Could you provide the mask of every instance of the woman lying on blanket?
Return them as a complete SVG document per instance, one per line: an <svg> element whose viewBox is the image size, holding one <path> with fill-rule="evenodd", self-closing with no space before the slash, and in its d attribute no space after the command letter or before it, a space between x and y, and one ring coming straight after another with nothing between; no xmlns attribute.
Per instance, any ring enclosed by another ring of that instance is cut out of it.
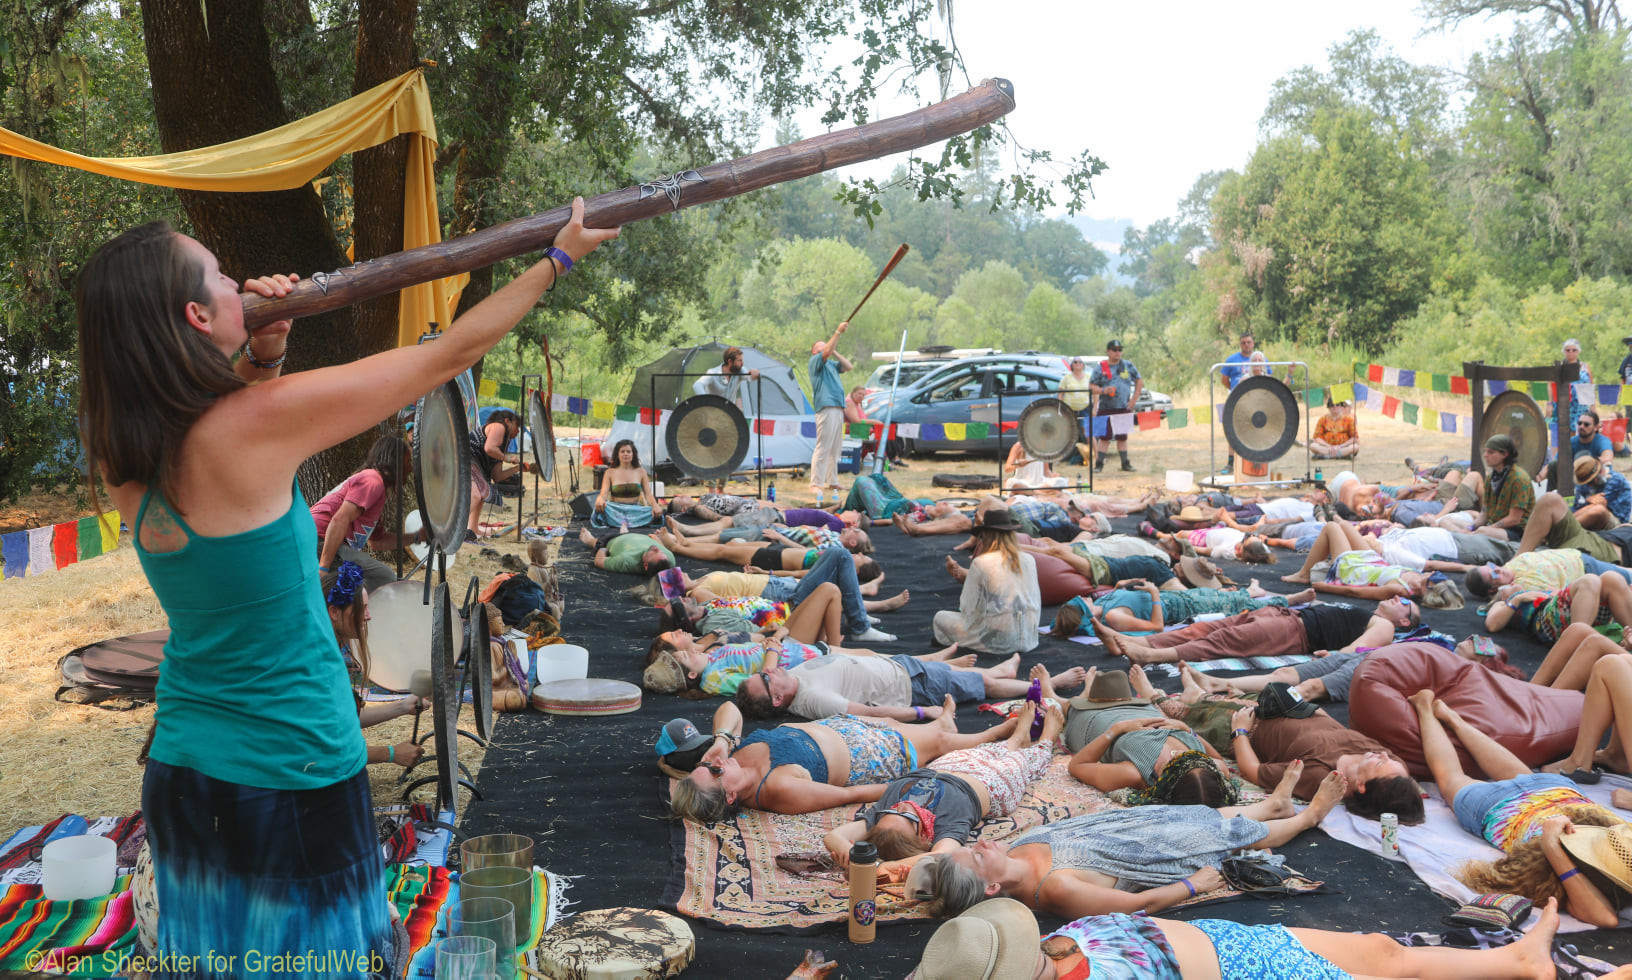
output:
<svg viewBox="0 0 1632 980"><path fill-rule="evenodd" d="M677 554L706 561L714 561L743 566L753 566L778 571L798 571L812 568L823 549L791 547L787 545L748 541L708 542L676 535L664 527L653 534L656 539ZM856 557L859 574L863 561L870 561L858 553Z"/></svg>
<svg viewBox="0 0 1632 980"><path fill-rule="evenodd" d="M937 929L910 980L1064 980L1086 977L1110 980L1335 980L1352 976L1438 980L1524 980L1555 976L1550 948L1560 920L1554 906L1543 909L1535 927L1518 942L1489 949L1404 946L1387 936L1268 925L1245 925L1224 919L1169 920L1140 915L1097 915L1078 918L1038 941L1039 928L1035 915L1017 902L1002 898L985 901ZM1632 976L1632 967L1624 967L1607 976L1619 980Z"/></svg>
<svg viewBox="0 0 1632 980"><path fill-rule="evenodd" d="M782 625L766 633L708 633L698 637L685 630L666 631L655 638L648 651L642 686L658 693L677 693L694 700L717 695L732 697L742 681L772 665L789 669L821 656L840 653L852 656L878 656L873 650L839 647L843 641L839 589L830 583L822 583L811 596L797 606ZM923 660L947 660L956 654L956 647L917 657ZM973 666L976 658L969 654L952 662Z"/></svg>
<svg viewBox="0 0 1632 980"><path fill-rule="evenodd" d="M1327 523L1297 572L1282 577L1282 581L1298 584L1310 584L1319 592L1380 601L1403 596L1417 601L1427 608L1444 609L1461 609L1464 603L1460 589L1441 574L1435 579L1421 572L1390 563L1370 545L1350 523L1340 520ZM1330 560L1330 569L1324 581L1311 582L1311 571L1318 562Z"/></svg>
<svg viewBox="0 0 1632 980"><path fill-rule="evenodd" d="M1515 623L1540 642L1551 644L1557 642L1566 628L1573 623L1585 623L1597 627L1615 621L1623 627L1623 647L1632 642L1632 606L1632 588L1620 575L1613 573L1588 573L1556 591L1523 590L1515 586L1507 586L1498 591L1486 614L1486 628L1494 634Z"/></svg>
<svg viewBox="0 0 1632 980"><path fill-rule="evenodd" d="M1460 827L1505 852L1505 857L1495 862L1470 862L1457 870L1456 877L1477 892L1507 892L1521 895L1537 903L1558 899L1567 913L1602 929L1618 924L1617 905L1612 897L1626 898L1604 871L1618 872L1624 881L1632 872L1623 857L1617 865L1613 853L1632 853L1632 828L1614 814L1580 795L1574 782L1560 774L1534 773L1504 746L1468 723L1430 690L1421 691L1408 698L1418 716L1424 757L1443 798L1450 802ZM1463 771L1452 738L1453 734L1492 781L1475 780Z"/></svg>
<svg viewBox="0 0 1632 980"><path fill-rule="evenodd" d="M1089 671L1084 695L1069 701L1064 746L1073 755L1069 767L1070 774L1079 781L1105 792L1134 788L1136 804L1202 805L1215 808L1239 804L1239 791L1217 751L1182 722L1168 717L1146 697L1135 697L1129 672L1118 670L1101 673L1096 668ZM1046 699L1055 697L1049 678L1040 668L1034 671Z"/></svg>
<svg viewBox="0 0 1632 980"><path fill-rule="evenodd" d="M1098 618L1120 632L1138 635L1160 632L1170 623L1180 623L1202 614L1234 614L1270 605L1287 606L1287 597L1269 594L1254 583L1246 590L1203 589L1163 590L1142 578L1118 583L1117 588L1092 600L1082 597L1073 597L1058 611L1049 635L1058 640L1080 635L1094 636L1093 619Z"/></svg>
<svg viewBox="0 0 1632 980"><path fill-rule="evenodd" d="M977 826L986 818L1012 815L1031 784L1043 775L1052 759L1054 742L1065 722L1057 702L1044 701L1046 711L1040 741L1033 743L1030 733L1038 706L1026 703L1008 740L947 753L930 766L890 782L880 800L862 810L855 820L824 835L824 844L839 866L848 868L851 845L865 839L875 845L888 873L898 862L926 853L943 854L959 849L974 837Z"/></svg>
<svg viewBox="0 0 1632 980"><path fill-rule="evenodd" d="M409 697L383 702L365 702L362 692L367 688L370 665L367 635L368 609L368 594L363 582L365 573L360 566L348 560L340 562L335 570L322 576L322 585L331 625L350 674L361 727L366 728L403 716L417 713L431 705L425 698ZM418 763L423 751L420 745L410 740L390 745L368 745L367 764L393 762L408 770Z"/></svg>
<svg viewBox="0 0 1632 980"><path fill-rule="evenodd" d="M1157 532L1154 538L1175 558L1179 557L1187 544L1194 554L1216 558L1225 558L1246 563L1272 564L1275 560L1270 547L1294 548L1296 543L1290 539L1269 538L1228 527L1209 527L1172 534Z"/></svg>
<svg viewBox="0 0 1632 980"><path fill-rule="evenodd" d="M1295 814L1290 794L1303 768L1293 763L1274 794L1249 806L1216 810L1199 806L1147 806L1101 811L1037 827L1006 846L986 839L948 854L924 856L906 874L906 898L927 903L926 911L937 917L956 915L987 898L1003 895L1064 918L1120 912L1160 911L1224 884L1217 866L1237 849L1282 846L1303 830L1316 826L1344 795L1344 777L1330 773L1308 807Z"/></svg>
<svg viewBox="0 0 1632 980"><path fill-rule="evenodd" d="M840 715L814 722L785 724L774 729L761 729L741 739L742 717L735 704L727 702L715 712L713 732L727 737L717 738L690 775L676 783L670 798L673 815L707 824L731 816L739 806L787 814L813 812L844 804L872 802L884 794L885 784L953 750L962 749L1007 737L1012 721L978 734L960 734L955 725L955 704L949 697L937 721L909 725L885 719Z"/></svg>

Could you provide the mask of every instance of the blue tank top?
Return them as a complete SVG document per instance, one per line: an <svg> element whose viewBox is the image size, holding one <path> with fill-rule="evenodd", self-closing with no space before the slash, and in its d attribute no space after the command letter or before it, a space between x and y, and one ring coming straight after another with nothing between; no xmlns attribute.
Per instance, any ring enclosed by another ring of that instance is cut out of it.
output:
<svg viewBox="0 0 1632 980"><path fill-rule="evenodd" d="M316 527L297 486L288 513L261 528L222 537L200 536L158 499L187 535L188 543L176 552L150 553L140 545L140 532L153 492L145 494L135 525L138 559L168 619L171 631L156 691L156 730L149 756L166 764L190 768L222 781L267 789L294 790L321 788L352 777L366 765L366 750L348 680L320 590Z"/></svg>

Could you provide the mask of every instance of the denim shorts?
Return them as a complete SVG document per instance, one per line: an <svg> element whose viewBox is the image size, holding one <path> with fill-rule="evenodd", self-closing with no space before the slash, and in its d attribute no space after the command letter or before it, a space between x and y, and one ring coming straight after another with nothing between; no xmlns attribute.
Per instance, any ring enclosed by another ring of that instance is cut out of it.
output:
<svg viewBox="0 0 1632 980"><path fill-rule="evenodd" d="M984 677L976 671L955 670L943 662L927 662L908 655L897 655L891 658L906 670L911 681L913 706L940 706L949 693L958 702L977 700L985 696Z"/></svg>
<svg viewBox="0 0 1632 980"><path fill-rule="evenodd" d="M1473 783L1460 790L1453 801L1452 808L1459 825L1470 834L1483 839L1483 824L1486 814L1492 809L1515 797L1554 788L1574 788L1575 784L1565 776L1547 773L1530 773L1499 782Z"/></svg>
<svg viewBox="0 0 1632 980"><path fill-rule="evenodd" d="M763 598L777 602L786 602L791 601L800 584L800 579L792 577L772 575L761 593Z"/></svg>

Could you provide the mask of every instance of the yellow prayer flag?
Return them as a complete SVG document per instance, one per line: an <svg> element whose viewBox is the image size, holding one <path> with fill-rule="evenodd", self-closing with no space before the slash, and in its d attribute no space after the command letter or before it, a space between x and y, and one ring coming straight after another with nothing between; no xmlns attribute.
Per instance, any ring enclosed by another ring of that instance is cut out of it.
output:
<svg viewBox="0 0 1632 980"><path fill-rule="evenodd" d="M965 441L967 438L967 424L963 423L948 423L944 425L945 434L948 441Z"/></svg>
<svg viewBox="0 0 1632 980"><path fill-rule="evenodd" d="M1421 428L1431 431L1438 431L1440 427L1440 414L1437 410L1423 408L1419 415L1419 424Z"/></svg>
<svg viewBox="0 0 1632 980"><path fill-rule="evenodd" d="M102 513L99 517L99 527L103 553L113 550L117 547L120 523L120 516L117 510Z"/></svg>
<svg viewBox="0 0 1632 980"><path fill-rule="evenodd" d="M1190 419L1193 424L1202 425L1206 425L1211 424L1212 418L1212 405L1202 405L1193 407L1190 411Z"/></svg>
<svg viewBox="0 0 1632 980"><path fill-rule="evenodd" d="M480 396L485 399L497 399L499 387L497 381L487 378L483 378L479 384L478 389Z"/></svg>
<svg viewBox="0 0 1632 980"><path fill-rule="evenodd" d="M1354 385L1351 383L1342 383L1334 386L1330 389L1331 398L1334 403L1346 401L1352 402L1355 396Z"/></svg>
<svg viewBox="0 0 1632 980"><path fill-rule="evenodd" d="M1617 400L1617 404L1622 405L1632 405L1632 385L1622 385L1619 389L1619 395Z"/></svg>
<svg viewBox="0 0 1632 980"><path fill-rule="evenodd" d="M600 401L592 401L590 416L597 420L610 422L614 419L616 406L612 403Z"/></svg>

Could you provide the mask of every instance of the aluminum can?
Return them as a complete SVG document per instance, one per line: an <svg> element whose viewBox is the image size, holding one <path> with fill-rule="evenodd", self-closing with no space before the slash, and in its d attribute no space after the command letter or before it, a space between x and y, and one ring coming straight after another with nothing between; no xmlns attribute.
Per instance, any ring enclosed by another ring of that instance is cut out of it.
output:
<svg viewBox="0 0 1632 980"><path fill-rule="evenodd" d="M1392 813L1384 813L1380 815L1382 850L1385 856L1396 857L1400 855L1399 838L1399 826L1397 814Z"/></svg>

